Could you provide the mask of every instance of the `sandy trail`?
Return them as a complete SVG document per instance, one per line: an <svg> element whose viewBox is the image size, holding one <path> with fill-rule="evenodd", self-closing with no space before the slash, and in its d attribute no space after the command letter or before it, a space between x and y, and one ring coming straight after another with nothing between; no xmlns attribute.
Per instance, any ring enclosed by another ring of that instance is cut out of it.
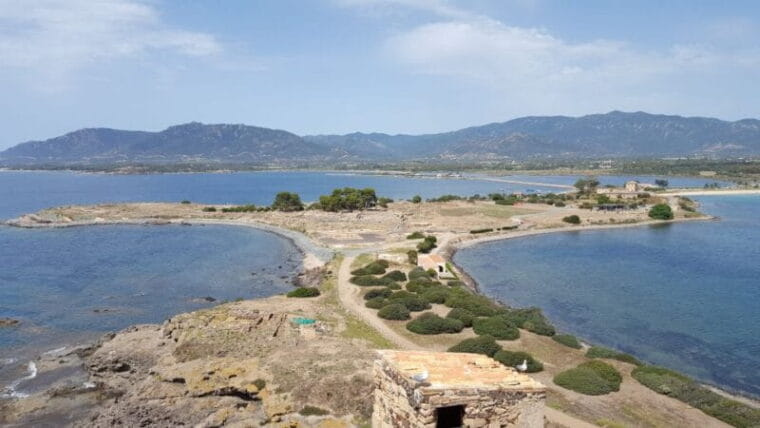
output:
<svg viewBox="0 0 760 428"><path fill-rule="evenodd" d="M364 301L361 295L361 288L349 282L351 275L351 265L355 257L351 256L347 256L343 260L338 273L338 292L340 301L342 306L378 331L382 335L400 348L414 350L424 350L425 348L400 335L392 329L381 319L377 317L376 311L364 306Z"/></svg>

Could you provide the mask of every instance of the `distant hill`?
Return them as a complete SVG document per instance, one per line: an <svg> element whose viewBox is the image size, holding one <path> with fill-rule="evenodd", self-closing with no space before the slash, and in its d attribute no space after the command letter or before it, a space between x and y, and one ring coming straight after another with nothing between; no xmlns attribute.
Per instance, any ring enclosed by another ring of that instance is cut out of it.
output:
<svg viewBox="0 0 760 428"><path fill-rule="evenodd" d="M748 119L732 122L710 118L657 115L640 112L628 113L616 112L578 117L552 116L527 117L444 133L420 135L391 135L379 133L355 133L344 135L322 135L300 136L284 131L244 125L209 125L194 123L174 126L160 132L125 131L101 128L81 130L47 140L22 143L0 153L0 163L10 165L126 162L148 162L163 163L213 161L233 163L284 164L300 161L309 162L363 161L490 159L654 157L703 155L722 157L760 154L760 120Z"/></svg>

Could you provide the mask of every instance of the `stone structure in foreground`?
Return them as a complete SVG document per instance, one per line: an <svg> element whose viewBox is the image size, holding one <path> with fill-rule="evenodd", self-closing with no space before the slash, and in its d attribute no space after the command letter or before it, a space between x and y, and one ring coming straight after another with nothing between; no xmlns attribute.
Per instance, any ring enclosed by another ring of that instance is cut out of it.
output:
<svg viewBox="0 0 760 428"><path fill-rule="evenodd" d="M376 428L415 427L543 427L546 390L542 384L484 355L473 354L414 351L400 351L382 350L374 368L375 396L372 426Z"/></svg>

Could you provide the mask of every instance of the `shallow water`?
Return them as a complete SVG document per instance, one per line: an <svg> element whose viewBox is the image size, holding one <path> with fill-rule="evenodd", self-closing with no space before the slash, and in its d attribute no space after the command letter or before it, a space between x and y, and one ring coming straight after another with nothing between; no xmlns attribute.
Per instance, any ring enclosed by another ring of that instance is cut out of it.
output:
<svg viewBox="0 0 760 428"><path fill-rule="evenodd" d="M587 339L631 353L646 361L679 370L704 381L760 396L760 215L760 197L756 196L699 197L703 211L720 216L721 220L624 229L562 233L491 242L464 249L456 254L455 261L472 275L484 293L516 306L538 306L562 329Z"/></svg>

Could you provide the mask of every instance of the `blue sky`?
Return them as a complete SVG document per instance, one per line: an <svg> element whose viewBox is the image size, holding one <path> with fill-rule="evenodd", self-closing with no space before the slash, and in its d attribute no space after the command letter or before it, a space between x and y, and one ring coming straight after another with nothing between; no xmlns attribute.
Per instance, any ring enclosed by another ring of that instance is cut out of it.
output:
<svg viewBox="0 0 760 428"><path fill-rule="evenodd" d="M44 139L87 126L155 130L187 121L242 123L290 130L299 134L367 132L412 133L437 132L529 115L579 115L617 110L720 117L732 120L760 115L760 3L752 1L540 0L205 0L0 0L0 149L30 139Z"/></svg>

